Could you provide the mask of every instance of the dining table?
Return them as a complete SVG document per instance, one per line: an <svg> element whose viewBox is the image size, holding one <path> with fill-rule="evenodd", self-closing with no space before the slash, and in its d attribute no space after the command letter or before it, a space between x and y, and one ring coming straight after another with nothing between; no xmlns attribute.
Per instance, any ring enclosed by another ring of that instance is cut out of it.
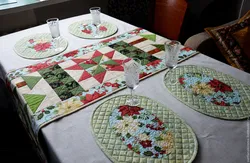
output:
<svg viewBox="0 0 250 163"><path fill-rule="evenodd" d="M135 90L135 94L148 97L162 104L171 110L184 120L192 129L197 137L198 145L198 152L196 157L193 162L196 163L238 163L249 162L249 125L250 121L248 119L238 120L227 120L219 119L202 114L192 109L178 100L168 92L163 82L166 71L162 71L144 80L140 81L138 88ZM62 118L56 120L41 128L40 131L41 144L45 151L48 161L52 163L108 163L112 161L101 151L92 133L91 124L91 118L94 111L100 104L109 99L119 95L129 94L129 89L123 89L84 108ZM7 73L13 70L47 60L48 59L35 60L25 59L17 55L13 49L16 42L27 35L39 33L50 32L46 23L35 27L20 31L0 37L0 77L5 80ZM180 63L179 65L197 65L211 68L229 75L241 81L246 84L250 85L250 74L209 57L200 53ZM108 38L98 39L84 39L73 36L68 31L68 26L76 21L87 19L92 19L90 14L83 15L60 20L60 28L61 36L68 41L68 48L62 53L66 53L84 46L99 42ZM117 25L118 31L115 36L138 28L130 24L109 16L105 14L101 14L101 19Z"/></svg>

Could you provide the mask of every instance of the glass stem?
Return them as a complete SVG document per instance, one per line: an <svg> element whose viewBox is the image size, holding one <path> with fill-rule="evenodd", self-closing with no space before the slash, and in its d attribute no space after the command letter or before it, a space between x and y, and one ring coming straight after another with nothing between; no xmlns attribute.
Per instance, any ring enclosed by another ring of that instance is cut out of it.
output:
<svg viewBox="0 0 250 163"><path fill-rule="evenodd" d="M133 89L131 89L131 102L133 99Z"/></svg>

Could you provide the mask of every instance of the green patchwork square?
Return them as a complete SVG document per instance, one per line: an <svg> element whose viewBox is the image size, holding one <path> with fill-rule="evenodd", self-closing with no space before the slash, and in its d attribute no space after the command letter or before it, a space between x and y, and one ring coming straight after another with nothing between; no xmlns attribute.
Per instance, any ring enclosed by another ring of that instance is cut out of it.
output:
<svg viewBox="0 0 250 163"><path fill-rule="evenodd" d="M52 71L56 74L60 74L60 73L64 72L64 70L60 68L61 69L56 69Z"/></svg>
<svg viewBox="0 0 250 163"><path fill-rule="evenodd" d="M121 46L114 48L115 50L120 52L124 50L125 48Z"/></svg>
<svg viewBox="0 0 250 163"><path fill-rule="evenodd" d="M63 93L61 92L67 91L67 87L64 85L62 85L56 88L54 88L54 90L58 96L61 94Z"/></svg>
<svg viewBox="0 0 250 163"><path fill-rule="evenodd" d="M57 65L50 67L39 71L39 72L41 75L56 93L62 101L72 97L75 95L77 95L85 90L73 79L73 78L58 65Z"/></svg>
<svg viewBox="0 0 250 163"><path fill-rule="evenodd" d="M39 70L38 72L42 75L44 75L46 73L51 72L51 70L47 68L45 69Z"/></svg>
<svg viewBox="0 0 250 163"><path fill-rule="evenodd" d="M133 46L129 46L125 48L128 50L131 51L137 50L137 48Z"/></svg>
<svg viewBox="0 0 250 163"><path fill-rule="evenodd" d="M77 86L79 87L76 87L70 91L72 94L76 96L77 95L81 94L82 92L86 92L81 86Z"/></svg>
<svg viewBox="0 0 250 163"><path fill-rule="evenodd" d="M58 95L60 99L64 101L65 100L70 98L74 96L70 91L64 91L63 93L62 91L60 95Z"/></svg>
<svg viewBox="0 0 250 163"><path fill-rule="evenodd" d="M71 90L79 86L77 82L75 81L71 81L69 82L64 85L67 89L67 90Z"/></svg>
<svg viewBox="0 0 250 163"><path fill-rule="evenodd" d="M52 83L58 81L58 78L55 76L51 76L48 78L46 78L46 80L48 83Z"/></svg>
<svg viewBox="0 0 250 163"><path fill-rule="evenodd" d="M55 77L55 76L54 72L50 71L48 71L44 72L43 74L41 74L43 77L45 79L53 77Z"/></svg>
<svg viewBox="0 0 250 163"><path fill-rule="evenodd" d="M65 72L63 72L56 74L56 77L60 80L61 80L69 76L69 74L68 73L64 71Z"/></svg>
<svg viewBox="0 0 250 163"><path fill-rule="evenodd" d="M72 77L68 76L64 78L65 79L59 80L64 84L71 83L69 82L75 81Z"/></svg>

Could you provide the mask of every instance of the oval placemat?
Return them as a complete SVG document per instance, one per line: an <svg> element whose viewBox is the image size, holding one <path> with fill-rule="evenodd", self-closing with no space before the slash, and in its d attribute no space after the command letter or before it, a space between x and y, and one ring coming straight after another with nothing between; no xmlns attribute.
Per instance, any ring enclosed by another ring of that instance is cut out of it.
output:
<svg viewBox="0 0 250 163"><path fill-rule="evenodd" d="M191 108L203 114L218 118L230 120L236 120L248 118L250 115L250 87L242 82L234 78L229 75L217 71L210 68L192 65L187 65L183 66L180 66L167 72L164 78L165 85L172 95L173 95L179 100Z"/></svg>
<svg viewBox="0 0 250 163"><path fill-rule="evenodd" d="M163 163L182 162L191 163L196 156L198 149L198 145L196 137L191 128L171 110L153 100L143 96L137 96L140 102L140 104L136 107L130 107L125 105L126 101L130 96L128 95L122 95L109 99L97 107L92 116L91 127L97 143L101 149L112 162L136 162L140 163L144 162Z"/></svg>
<svg viewBox="0 0 250 163"><path fill-rule="evenodd" d="M91 20L82 20L84 21L79 21L71 24L68 28L69 32L74 35L81 38L92 39L99 39L108 37L116 33L118 30L117 26L111 23L104 21L99 25L99 33L98 35L94 34L96 33L96 28L91 22Z"/></svg>
<svg viewBox="0 0 250 163"><path fill-rule="evenodd" d="M64 38L60 37L56 42L56 43L52 41L52 38L50 33L38 33L40 34L36 34L25 37L20 40L15 44L14 49L17 54L22 57L28 59L41 59L50 57L58 54L62 52L67 48L68 44L68 43ZM56 46L56 45L61 48L59 50L55 50Z"/></svg>

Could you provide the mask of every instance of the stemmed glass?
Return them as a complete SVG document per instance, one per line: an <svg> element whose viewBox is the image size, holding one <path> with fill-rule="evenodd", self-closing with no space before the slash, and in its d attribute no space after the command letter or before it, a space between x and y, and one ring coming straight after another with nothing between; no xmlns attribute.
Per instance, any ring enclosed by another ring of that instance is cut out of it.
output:
<svg viewBox="0 0 250 163"><path fill-rule="evenodd" d="M131 94L130 99L129 98L126 102L127 105L133 106L137 106L139 104L139 100L135 97L133 95L133 91L138 87L139 83L139 76L140 72L141 62L139 59L135 58L127 58L129 59L125 59L122 64L123 64L125 76L125 79L127 87L131 90Z"/></svg>
<svg viewBox="0 0 250 163"><path fill-rule="evenodd" d="M101 8L99 7L92 7L89 9L92 17L92 23L95 27L96 28L95 37L99 37L99 26L101 23L100 15L101 11Z"/></svg>
<svg viewBox="0 0 250 163"><path fill-rule="evenodd" d="M168 69L168 73L173 69L177 67L178 62L178 58L180 51L181 47L181 43L177 41L171 41L170 43L166 42L165 42L164 46L165 44L165 62L166 66L169 70ZM176 84L176 82L178 81L174 80L171 76L170 83L175 84Z"/></svg>
<svg viewBox="0 0 250 163"><path fill-rule="evenodd" d="M62 50L62 46L61 48L59 47L60 45L59 46L60 36L59 23L59 19L57 18L49 18L51 19L47 19L47 21L46 21L49 27L50 32L52 37L52 42L54 43L55 47L54 51L55 50L56 51L60 51Z"/></svg>

